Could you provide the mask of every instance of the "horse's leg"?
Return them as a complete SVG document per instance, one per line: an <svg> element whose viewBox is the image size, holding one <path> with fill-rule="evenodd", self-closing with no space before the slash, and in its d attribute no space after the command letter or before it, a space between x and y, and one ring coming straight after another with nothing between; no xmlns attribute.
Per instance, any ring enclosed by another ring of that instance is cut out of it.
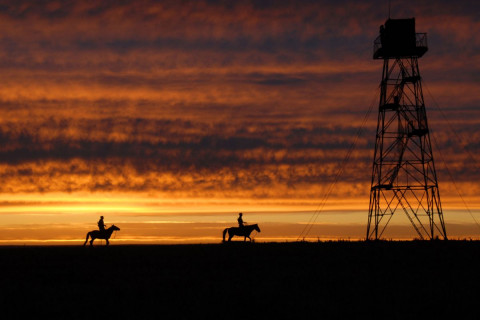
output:
<svg viewBox="0 0 480 320"><path fill-rule="evenodd" d="M229 235L228 242L230 242L233 237L233 233L232 235L229 231Z"/></svg>
<svg viewBox="0 0 480 320"><path fill-rule="evenodd" d="M93 246L93 242L95 239L92 235L90 242L90 246Z"/></svg>
<svg viewBox="0 0 480 320"><path fill-rule="evenodd" d="M108 238L104 239L106 240L106 246L110 245L109 244L109 239Z"/></svg>
<svg viewBox="0 0 480 320"><path fill-rule="evenodd" d="M85 242L84 242L83 246L85 246L88 241L90 234L90 232L88 232L86 238Z"/></svg>
<svg viewBox="0 0 480 320"><path fill-rule="evenodd" d="M249 237L251 236L246 236L248 237L250 242L253 240Z"/></svg>

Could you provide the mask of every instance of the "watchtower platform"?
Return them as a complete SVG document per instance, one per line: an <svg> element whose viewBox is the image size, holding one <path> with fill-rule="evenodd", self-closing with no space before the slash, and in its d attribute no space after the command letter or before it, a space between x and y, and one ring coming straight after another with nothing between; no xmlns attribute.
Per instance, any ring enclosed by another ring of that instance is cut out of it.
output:
<svg viewBox="0 0 480 320"><path fill-rule="evenodd" d="M388 19L380 28L380 35L374 40L374 48L373 59L388 59L412 57L421 57L428 51L427 38L427 33L415 33L415 18L410 19Z"/></svg>

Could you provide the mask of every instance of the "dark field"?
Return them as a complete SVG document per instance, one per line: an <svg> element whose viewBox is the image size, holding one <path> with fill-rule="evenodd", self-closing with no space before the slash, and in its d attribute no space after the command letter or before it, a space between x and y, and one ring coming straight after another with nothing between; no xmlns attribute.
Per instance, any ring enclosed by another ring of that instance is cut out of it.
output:
<svg viewBox="0 0 480 320"><path fill-rule="evenodd" d="M257 319L265 313L266 319L279 318L350 318L407 319L420 317L451 316L457 318L479 318L479 263L480 243L472 241L408 242L349 242L244 244L135 246L85 247L0 247L1 294L2 319L22 318L26 315L36 318L44 314L56 318L68 319L105 317L127 319L195 318L204 319L236 318Z"/></svg>

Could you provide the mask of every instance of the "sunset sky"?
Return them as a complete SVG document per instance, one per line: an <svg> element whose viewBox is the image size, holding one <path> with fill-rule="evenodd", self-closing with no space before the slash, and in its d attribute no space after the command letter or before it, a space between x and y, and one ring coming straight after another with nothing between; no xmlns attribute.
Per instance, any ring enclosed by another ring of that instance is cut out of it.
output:
<svg viewBox="0 0 480 320"><path fill-rule="evenodd" d="M80 244L88 231L95 229L99 216L121 228L112 243L177 243L220 242L222 229L235 225L238 212L243 212L246 223L258 223L263 231L255 235L256 241L295 241L310 220L315 222L306 239L358 239L365 238L382 61L372 59L374 39L388 16L388 1L351 1L335 0L313 1L176 1L33 1L1 1L0 6L0 244ZM416 32L427 32L429 51L419 61L447 231L451 238L480 238L480 111L480 5L473 1L391 1L391 18L416 18ZM384 236L400 240L416 236L399 211ZM357 133L361 132L353 152L324 206L323 201ZM362 120L372 104L373 109L362 131Z"/></svg>

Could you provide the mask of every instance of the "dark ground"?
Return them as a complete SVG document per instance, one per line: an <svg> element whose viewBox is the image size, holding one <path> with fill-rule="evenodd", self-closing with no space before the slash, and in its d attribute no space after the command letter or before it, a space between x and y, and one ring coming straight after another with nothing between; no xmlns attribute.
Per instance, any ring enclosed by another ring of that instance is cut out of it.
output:
<svg viewBox="0 0 480 320"><path fill-rule="evenodd" d="M391 319L433 318L437 316L453 316L457 319L479 318L479 264L480 242L472 241L413 241L409 242L348 242L243 244L135 246L85 247L0 247L1 293L0 299L2 319L28 318L38 318L44 314L61 319L99 318L103 315L113 319L180 319L261 318L265 313L267 319L281 318L354 319L364 318Z"/></svg>

